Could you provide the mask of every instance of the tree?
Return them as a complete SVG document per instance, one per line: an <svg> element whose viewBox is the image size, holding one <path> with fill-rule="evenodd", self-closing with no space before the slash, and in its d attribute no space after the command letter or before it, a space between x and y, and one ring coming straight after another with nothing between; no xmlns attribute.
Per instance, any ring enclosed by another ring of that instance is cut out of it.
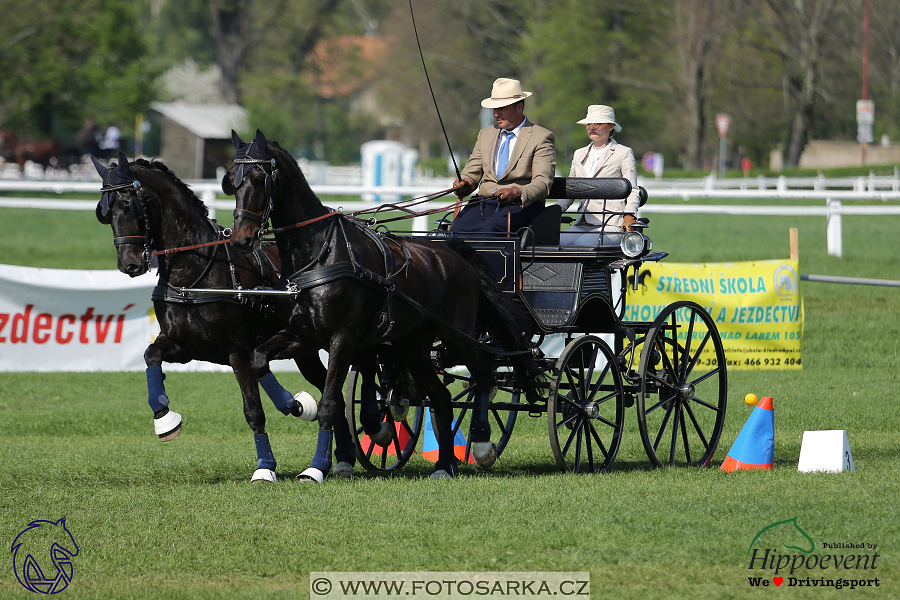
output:
<svg viewBox="0 0 900 600"><path fill-rule="evenodd" d="M0 70L4 75L0 82L0 107L4 123L22 135L71 138L89 114L99 121L123 126L132 124L135 113L143 111L154 98L153 82L158 72L148 59L134 9L131 5L113 0L87 0L77 3L61 3L48 0L35 0L26 11L10 0L2 0L0 6L6 16L0 24Z"/></svg>
<svg viewBox="0 0 900 600"><path fill-rule="evenodd" d="M870 63L869 76L869 85L871 97L876 100L876 124L879 129L894 139L900 138L900 34L900 7L895 0L869 0L870 12L870 29L869 52ZM853 3L856 23L861 31L862 0ZM859 40L861 36L857 35L855 39Z"/></svg>
<svg viewBox="0 0 900 600"><path fill-rule="evenodd" d="M782 83L785 102L785 123L787 130L787 140L784 151L784 165L797 166L807 141L817 97L824 82L820 80L823 48L827 43L838 0L765 0L757 13L759 26L768 33L765 37L768 41L762 48L778 55L782 61L783 71Z"/></svg>
<svg viewBox="0 0 900 600"><path fill-rule="evenodd" d="M341 5L341 0L316 0L301 7L297 1L288 4L287 0L279 0L275 2L263 2L259 0L209 0L212 36L215 43L217 64L221 67L223 79L223 99L229 103L239 103L241 96L239 80L242 71L248 67L248 58L253 55L264 64L268 59L268 53L274 51L272 43L286 44L291 61L290 70L295 74L303 69L306 58L323 35L328 18ZM289 23L293 26L288 36L272 34L284 32L284 25ZM308 18L298 21L295 17L299 12Z"/></svg>

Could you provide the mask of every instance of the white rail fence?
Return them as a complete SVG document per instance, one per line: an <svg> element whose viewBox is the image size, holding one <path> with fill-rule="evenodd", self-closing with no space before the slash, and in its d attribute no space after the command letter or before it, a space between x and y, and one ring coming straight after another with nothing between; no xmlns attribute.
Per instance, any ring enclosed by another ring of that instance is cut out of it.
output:
<svg viewBox="0 0 900 600"><path fill-rule="evenodd" d="M900 191L888 191L866 190L741 190L656 187L655 182L646 181L651 200L666 199L682 199L684 203L663 204L650 202L641 209L641 214L702 214L776 216L824 216L827 222L826 241L828 254L842 257L842 216L877 216L900 215L900 205L886 203L900 200ZM449 187L451 179L435 179L433 186L366 187L359 185L313 185L313 190L320 196L350 196L359 197L365 194L377 194L384 196L420 197ZM98 193L100 181L18 181L0 180L0 192L52 192L60 195L72 192ZM0 208L18 208L64 210L94 210L97 200L70 200L28 197L24 196L0 198ZM218 209L230 214L234 206L232 199L218 200L215 195L221 190L219 183L205 181L189 183L193 190L209 208L212 217ZM796 205L714 205L692 204L690 200L704 198L758 200L818 200L824 202L822 206ZM378 202L351 201L343 208L348 211L380 206ZM453 196L446 199L417 205L416 209L437 208L451 204ZM425 231L428 227L427 216L413 218L412 231ZM873 202L880 204L845 204L845 202Z"/></svg>

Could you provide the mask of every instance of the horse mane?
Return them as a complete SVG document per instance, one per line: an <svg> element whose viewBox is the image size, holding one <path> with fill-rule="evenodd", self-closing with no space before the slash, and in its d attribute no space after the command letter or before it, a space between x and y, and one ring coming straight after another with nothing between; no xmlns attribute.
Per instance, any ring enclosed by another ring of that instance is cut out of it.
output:
<svg viewBox="0 0 900 600"><path fill-rule="evenodd" d="M185 196L191 199L196 208L205 218L209 218L209 213L208 208L192 190L173 172L161 161L155 159L151 161L143 158L137 158L130 164L149 170L158 172L162 174Z"/></svg>
<svg viewBox="0 0 900 600"><path fill-rule="evenodd" d="M278 162L288 167L285 177L299 179L299 182L293 180L290 186L299 185L305 190L307 194L315 198L321 205L321 201L309 185L307 180L298 163L289 152L282 147L277 141L268 140L270 149Z"/></svg>

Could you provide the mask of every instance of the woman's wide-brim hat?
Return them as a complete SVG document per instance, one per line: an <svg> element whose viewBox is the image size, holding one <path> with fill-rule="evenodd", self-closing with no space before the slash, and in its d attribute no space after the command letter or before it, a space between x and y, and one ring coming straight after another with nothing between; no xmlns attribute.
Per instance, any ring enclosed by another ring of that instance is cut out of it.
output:
<svg viewBox="0 0 900 600"><path fill-rule="evenodd" d="M593 124L612 123L615 125L614 129L617 133L623 129L615 120L615 113L612 107L604 105L589 105L587 115L584 119L577 121L577 124Z"/></svg>
<svg viewBox="0 0 900 600"><path fill-rule="evenodd" d="M487 108L501 108L518 102L532 95L531 92L522 91L521 84L519 80L504 78L499 78L494 81L491 93L491 97L483 100L481 106Z"/></svg>

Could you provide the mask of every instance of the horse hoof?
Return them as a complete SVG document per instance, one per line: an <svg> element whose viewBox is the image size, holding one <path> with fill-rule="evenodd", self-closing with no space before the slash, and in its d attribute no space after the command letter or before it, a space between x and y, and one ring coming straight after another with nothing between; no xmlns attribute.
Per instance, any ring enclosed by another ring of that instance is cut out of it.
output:
<svg viewBox="0 0 900 600"><path fill-rule="evenodd" d="M180 433L182 426L183 420L180 414L170 410L163 416L154 419L154 425L155 433L159 436L160 441L165 442L175 439Z"/></svg>
<svg viewBox="0 0 900 600"><path fill-rule="evenodd" d="M343 479L352 479L354 469L353 465L347 462L338 462L334 468L332 474L334 478Z"/></svg>
<svg viewBox="0 0 900 600"><path fill-rule="evenodd" d="M302 391L294 395L294 399L297 403L293 414L302 420L309 421L314 421L317 417L317 404L314 398L309 393Z"/></svg>
<svg viewBox="0 0 900 600"><path fill-rule="evenodd" d="M297 478L300 481L309 482L313 482L321 484L324 480L324 473L320 470L314 467L310 467L298 475Z"/></svg>
<svg viewBox="0 0 900 600"><path fill-rule="evenodd" d="M394 431L392 427L386 423L382 422L380 431L376 434L368 436L374 443L382 447L387 447L392 440Z"/></svg>
<svg viewBox="0 0 900 600"><path fill-rule="evenodd" d="M493 466L497 459L497 455L496 446L491 442L474 442L472 445L472 455L475 459L478 466L487 469Z"/></svg>
<svg viewBox="0 0 900 600"><path fill-rule="evenodd" d="M452 479L455 477L451 473L445 470L441 469L432 473L430 477L432 479Z"/></svg>
<svg viewBox="0 0 900 600"><path fill-rule="evenodd" d="M276 482L277 478L275 472L269 469L256 469L251 479L251 483L258 481Z"/></svg>

